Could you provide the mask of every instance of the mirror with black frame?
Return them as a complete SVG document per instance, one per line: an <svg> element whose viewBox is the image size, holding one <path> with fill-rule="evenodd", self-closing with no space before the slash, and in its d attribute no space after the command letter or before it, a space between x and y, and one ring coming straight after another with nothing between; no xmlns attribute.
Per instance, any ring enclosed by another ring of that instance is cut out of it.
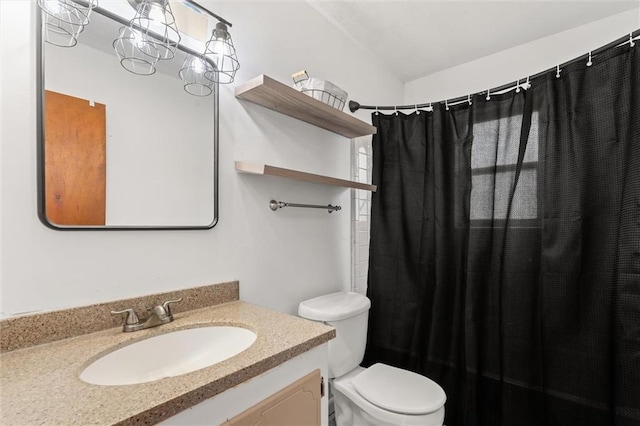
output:
<svg viewBox="0 0 640 426"><path fill-rule="evenodd" d="M68 47L61 47L50 40L60 32L47 28L49 16L43 11L38 27L41 42L39 84L38 211L41 221L49 227L60 230L95 229L210 229L218 222L218 97L217 82L207 86L213 92L208 96L191 96L180 74L187 58L199 58L193 48L178 44L173 59L155 61L152 75L139 75L126 68L113 47L129 20L97 6L91 12L90 22L78 31ZM204 21L205 33L209 24L194 14L191 19Z"/></svg>

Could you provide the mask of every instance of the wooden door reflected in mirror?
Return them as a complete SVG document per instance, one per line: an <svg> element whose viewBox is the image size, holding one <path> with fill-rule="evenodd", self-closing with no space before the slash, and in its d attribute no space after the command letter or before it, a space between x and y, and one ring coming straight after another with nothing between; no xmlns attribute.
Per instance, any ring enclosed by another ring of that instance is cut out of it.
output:
<svg viewBox="0 0 640 426"><path fill-rule="evenodd" d="M50 221L62 225L105 225L106 189L106 105L50 91L45 91L44 137L45 147L45 168L47 172L45 176L46 214Z"/></svg>

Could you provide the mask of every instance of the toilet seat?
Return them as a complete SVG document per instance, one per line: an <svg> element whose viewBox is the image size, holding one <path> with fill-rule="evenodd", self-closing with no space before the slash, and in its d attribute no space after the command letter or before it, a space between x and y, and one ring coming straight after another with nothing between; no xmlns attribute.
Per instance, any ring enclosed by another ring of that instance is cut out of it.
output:
<svg viewBox="0 0 640 426"><path fill-rule="evenodd" d="M422 415L400 414L382 408L370 402L361 395L354 387L352 381L359 375L367 370L362 367L358 367L339 378L331 379L330 385L333 389L336 406L340 405L339 400L347 401L354 406L367 413L373 420L353 424L361 424L405 426L442 426L444 419L445 409L444 405L434 412ZM354 407L354 414L356 410Z"/></svg>
<svg viewBox="0 0 640 426"><path fill-rule="evenodd" d="M353 378L352 383L356 391L365 399L376 406L389 411L400 414L421 415L432 413L440 409L446 401L446 394L438 384L428 378L412 372L383 364L378 362Z"/></svg>

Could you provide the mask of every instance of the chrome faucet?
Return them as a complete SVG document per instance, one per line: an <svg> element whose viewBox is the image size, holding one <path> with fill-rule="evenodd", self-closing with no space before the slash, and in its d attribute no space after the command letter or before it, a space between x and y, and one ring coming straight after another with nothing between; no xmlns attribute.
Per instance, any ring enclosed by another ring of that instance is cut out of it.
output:
<svg viewBox="0 0 640 426"><path fill-rule="evenodd" d="M168 323L173 321L173 316L170 309L170 304L182 301L182 297L181 299L165 301L162 305L155 306L147 319L143 321L140 320L133 309L126 309L118 311L110 311L111 315L126 314L125 321L123 325L123 332L129 332L136 331L153 327Z"/></svg>

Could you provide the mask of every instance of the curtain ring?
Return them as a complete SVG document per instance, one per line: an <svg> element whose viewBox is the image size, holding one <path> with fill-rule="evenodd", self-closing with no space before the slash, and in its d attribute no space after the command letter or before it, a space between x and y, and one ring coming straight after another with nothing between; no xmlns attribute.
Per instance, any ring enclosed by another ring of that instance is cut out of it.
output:
<svg viewBox="0 0 640 426"><path fill-rule="evenodd" d="M518 78L516 85L516 93L520 93L521 89L520 85L520 81Z"/></svg>
<svg viewBox="0 0 640 426"><path fill-rule="evenodd" d="M432 112L433 112L433 109L432 102L429 102L429 104L427 108L427 111Z"/></svg>
<svg viewBox="0 0 640 426"><path fill-rule="evenodd" d="M587 61L586 66L591 67L593 63L592 62L592 53L591 50L588 54L588 63Z"/></svg>
<svg viewBox="0 0 640 426"><path fill-rule="evenodd" d="M419 115L420 113L419 109L418 111L418 106L416 103L415 106L416 115Z"/></svg>
<svg viewBox="0 0 640 426"><path fill-rule="evenodd" d="M530 76L528 76L526 80L525 86L525 90L530 88L531 87L530 80Z"/></svg>
<svg viewBox="0 0 640 426"><path fill-rule="evenodd" d="M472 105L471 95L469 94L468 93L468 97L467 101L468 99L468 104L471 105Z"/></svg>
<svg viewBox="0 0 640 426"><path fill-rule="evenodd" d="M397 117L398 115L397 106L394 106L395 114Z"/></svg>
<svg viewBox="0 0 640 426"><path fill-rule="evenodd" d="M449 108L448 101L449 100L445 99L445 108L448 112L449 110Z"/></svg>
<svg viewBox="0 0 640 426"><path fill-rule="evenodd" d="M376 106L375 109L375 115L379 115L378 106Z"/></svg>
<svg viewBox="0 0 640 426"><path fill-rule="evenodd" d="M560 78L560 76L561 70L559 65L557 65L556 70L557 71L556 74L556 78Z"/></svg>
<svg viewBox="0 0 640 426"><path fill-rule="evenodd" d="M489 101L491 99L490 90L491 89L487 89L487 93L486 100Z"/></svg>
<svg viewBox="0 0 640 426"><path fill-rule="evenodd" d="M633 37L633 32L630 32L629 36L629 40L630 46L631 48L635 46L634 40Z"/></svg>

